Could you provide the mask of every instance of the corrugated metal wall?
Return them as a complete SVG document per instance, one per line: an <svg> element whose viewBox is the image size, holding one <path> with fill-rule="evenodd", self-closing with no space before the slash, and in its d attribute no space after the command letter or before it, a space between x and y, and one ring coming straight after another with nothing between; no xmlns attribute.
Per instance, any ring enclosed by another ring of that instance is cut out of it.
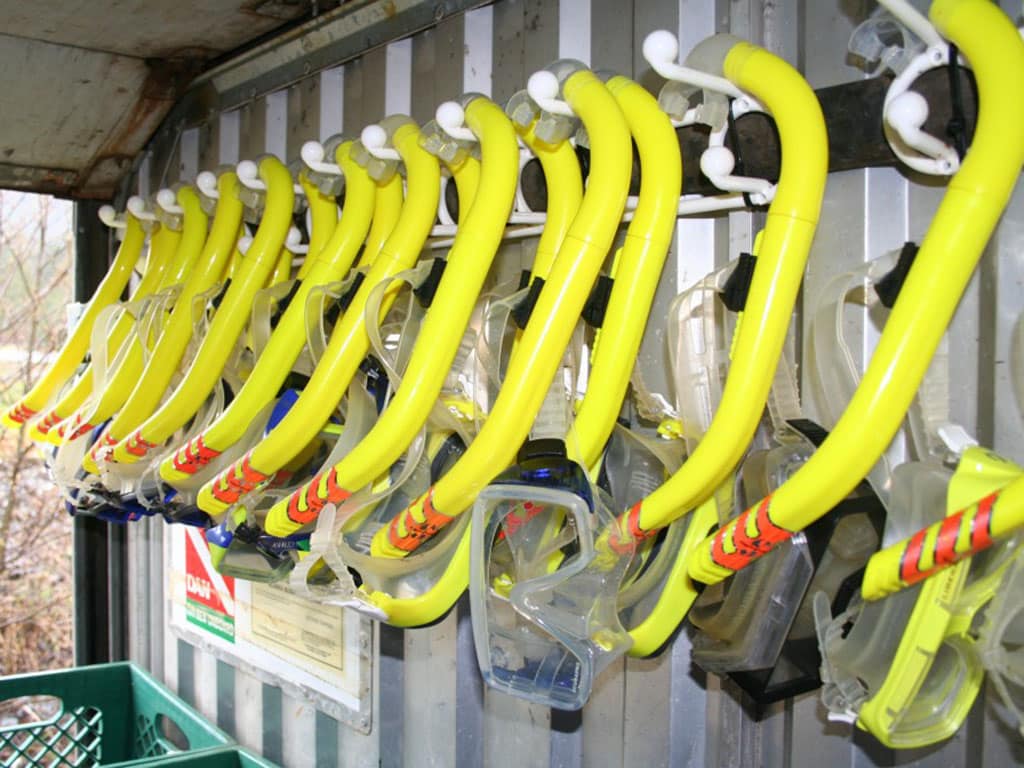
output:
<svg viewBox="0 0 1024 768"><path fill-rule="evenodd" d="M828 724L815 693L776 706L758 722L747 717L731 685L692 668L685 630L658 658L620 661L599 679L589 705L579 714L556 712L483 690L477 670L466 601L434 627L403 632L382 626L375 636L373 731L365 736L167 633L163 589L163 523L151 521L131 527L131 654L246 745L285 765L532 766L725 766L1008 765L1024 761L1024 744L992 716L990 695L981 696L963 729L947 743L930 749L895 754L845 725ZM431 118L437 103L473 89L503 102L537 69L563 55L629 74L654 90L660 85L639 52L645 34L660 27L678 31L683 52L708 34L726 30L759 43L798 66L815 88L860 78L845 56L847 36L874 5L861 0L499 0L356 59L180 133L177 141L152 147L138 172L140 192L194 176L198 170L271 151L292 161L305 140L344 131L355 136L363 126L393 112L408 112L421 122ZM960 308L951 334L953 415L986 444L1022 462L1024 425L1012 399L1007 360L1011 330L1024 305L1024 192L1020 189ZM830 276L924 234L943 188L910 180L892 169L832 174L804 288L812 296ZM747 212L681 221L677 246L666 268L658 306L664 308L674 293L750 246L757 220ZM652 371L661 367L661 328L650 328L640 363ZM527 244L506 246L506 263L513 269ZM1015 14L1020 4L1003 2Z"/></svg>

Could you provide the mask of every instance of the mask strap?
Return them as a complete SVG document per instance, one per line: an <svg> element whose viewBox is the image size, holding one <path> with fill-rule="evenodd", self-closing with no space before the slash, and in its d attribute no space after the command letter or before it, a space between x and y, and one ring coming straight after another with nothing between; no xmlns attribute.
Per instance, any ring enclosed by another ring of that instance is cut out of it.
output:
<svg viewBox="0 0 1024 768"><path fill-rule="evenodd" d="M358 268L341 280L314 287L307 295L305 307L306 341L313 368L322 358L329 343L330 331L327 326L328 320L336 321L341 312L345 311L365 277L365 271Z"/></svg>

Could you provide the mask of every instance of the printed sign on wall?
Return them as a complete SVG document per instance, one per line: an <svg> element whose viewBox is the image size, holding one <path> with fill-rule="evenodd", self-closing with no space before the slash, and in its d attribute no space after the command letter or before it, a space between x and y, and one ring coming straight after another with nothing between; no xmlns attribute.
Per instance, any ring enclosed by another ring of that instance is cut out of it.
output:
<svg viewBox="0 0 1024 768"><path fill-rule="evenodd" d="M189 526L169 526L165 537L170 628L174 634L193 645L212 651L242 670L258 672L261 678L278 683L292 695L305 699L326 713L364 732L370 731L373 631L370 621L351 610L310 601L292 594L284 584L258 584L221 575L212 566L203 531Z"/></svg>
<svg viewBox="0 0 1024 768"><path fill-rule="evenodd" d="M233 577L220 575L211 565L202 531L191 527L183 527L185 531L185 562L186 616L188 621L233 644L235 637L235 583Z"/></svg>

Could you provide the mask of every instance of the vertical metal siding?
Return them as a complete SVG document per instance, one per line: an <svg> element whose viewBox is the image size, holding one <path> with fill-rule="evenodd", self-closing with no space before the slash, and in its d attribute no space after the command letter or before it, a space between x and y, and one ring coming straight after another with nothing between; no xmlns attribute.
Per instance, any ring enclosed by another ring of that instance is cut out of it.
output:
<svg viewBox="0 0 1024 768"><path fill-rule="evenodd" d="M1007 765L1024 760L1020 739L994 718L992 696L981 695L965 727L950 741L932 749L896 753L850 727L827 723L815 692L774 706L757 722L749 717L731 683L704 674L690 663L687 628L656 658L620 660L598 680L590 702L580 714L556 712L483 689L475 661L467 600L434 626L405 632L382 626L374 631L373 731L362 735L263 681L173 637L166 629L163 588L164 534L161 523L152 521L130 528L131 654L245 744L286 765L423 766L752 766ZM759 0L500 0L350 61L177 133L175 141L150 148L138 174L140 193L192 177L199 170L273 151L294 161L303 141L343 131L348 137L392 111L408 112L421 123L432 118L435 106L468 90L486 92L501 104L524 85L529 75L555 58L569 56L632 76L653 91L661 85L639 51L645 34L658 27L678 31L683 52L708 34L724 30L757 41L800 68L815 88L860 78L844 57L850 31L871 9L870 2ZM958 311L951 333L952 415L987 444L1024 462L1024 424L1015 406L1006 363L1013 325L1024 307L1024 192L1019 190ZM804 295L813 295L831 277L925 232L942 192L889 168L832 174L805 282ZM659 319L672 296L749 246L762 217L740 212L708 218L681 220L652 317ZM664 330L655 319L644 338L639 363L657 388L663 385ZM498 269L509 276L529 261L531 242L504 245ZM860 351L867 357L873 339L865 332ZM1008 12L1017 13L1017 3L1002 2Z"/></svg>

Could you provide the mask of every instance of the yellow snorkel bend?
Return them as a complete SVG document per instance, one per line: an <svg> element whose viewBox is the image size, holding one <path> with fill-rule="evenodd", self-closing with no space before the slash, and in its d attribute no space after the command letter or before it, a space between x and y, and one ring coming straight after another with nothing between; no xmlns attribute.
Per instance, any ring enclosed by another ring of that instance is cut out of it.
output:
<svg viewBox="0 0 1024 768"><path fill-rule="evenodd" d="M150 241L150 251L140 280L127 302L109 305L97 315L90 334L91 348L89 354L91 359L77 380L50 411L32 425L32 438L59 444L68 426L64 421L96 391L101 392L109 385L115 369L122 368L141 353L135 330L141 326L145 312L155 309L153 303L164 290L175 283L175 277L190 266L182 251L182 221L169 216L162 223L141 198L135 196L129 202L129 208L157 227ZM193 224L193 230L201 229Z"/></svg>
<svg viewBox="0 0 1024 768"><path fill-rule="evenodd" d="M738 464L748 446L761 417L781 351L819 215L827 172L827 139L822 113L815 95L803 77L785 61L752 44L720 34L700 44L702 60L720 63L723 76L764 103L776 122L782 150L779 183L768 212L742 321L736 332L731 366L718 411L705 436L673 477L628 512L622 525L634 537L646 537L705 501Z"/></svg>
<svg viewBox="0 0 1024 768"><path fill-rule="evenodd" d="M296 275L295 279L302 281L314 267L339 224L338 202L335 195L325 193L310 177L309 173L304 169L299 173L299 183L303 189L308 208L310 223L309 242L306 256Z"/></svg>
<svg viewBox="0 0 1024 768"><path fill-rule="evenodd" d="M134 388L120 408L111 426L114 434L125 434L143 422L155 409L185 354L193 329L194 301L220 280L235 252L235 245L242 215L242 204L238 198L237 179L233 170L222 173L215 182L217 201L212 227L199 260L199 268L193 271L177 300L162 334ZM83 414L82 423L76 423L74 432L67 437L71 440L77 439L114 414L103 407L101 402L91 414Z"/></svg>
<svg viewBox="0 0 1024 768"><path fill-rule="evenodd" d="M338 463L319 472L307 484L273 506L267 514L265 529L273 536L286 536L315 520L325 503L339 503L378 477L382 467L388 467L402 455L425 422L451 368L475 304L499 246L512 205L517 178L518 152L515 133L503 111L486 97L470 97L465 107L464 120L481 144L480 179L475 196L468 208L460 208L460 221L443 276L419 332L413 351L400 385L369 434Z"/></svg>
<svg viewBox="0 0 1024 768"><path fill-rule="evenodd" d="M408 193L398 222L345 313L332 332L328 348L298 400L268 435L242 457L202 487L197 498L198 506L211 515L219 515L238 502L241 497L265 486L272 477L316 438L344 393L369 349L363 310L369 293L376 284L415 263L436 216L440 184L440 172L437 159L419 147L420 132L415 123L405 116L393 116L384 121L391 130L364 131L364 146L369 138L377 148L390 138L399 155L389 160L392 174L398 156L404 161L408 174ZM385 312L390 305L391 295L382 306ZM371 165L380 161L370 158Z"/></svg>
<svg viewBox="0 0 1024 768"><path fill-rule="evenodd" d="M376 557L405 557L470 507L474 499L493 477L512 462L542 404L587 297L616 232L628 192L631 159L629 130L621 109L599 78L576 62L561 62L552 66L562 69L561 95L585 123L592 146L592 167L583 201L509 363L505 382L488 418L466 452L441 480L374 536L371 554ZM550 70L537 75L553 76Z"/></svg>
<svg viewBox="0 0 1024 768"><path fill-rule="evenodd" d="M793 68L768 52L732 37L719 35L704 42L690 55L711 71L718 66L732 83L761 101L776 119L783 152L778 186L758 242L756 268L733 344L732 362L719 407L706 432L678 473L620 517L621 535L611 534L619 541L645 539L697 506L697 517L689 526L665 584L663 595L641 623L631 629L634 655L650 654L659 649L679 624L697 593L685 578L686 554L696 546L709 526L717 521L713 494L740 461L758 425L780 355L820 209L827 169L827 143L821 110L811 88Z"/></svg>
<svg viewBox="0 0 1024 768"><path fill-rule="evenodd" d="M604 667L628 649L630 640L618 616L619 587L636 552L632 545L612 553L594 548L594 532L614 523L614 504L605 502L596 490L580 495L580 465L596 469L616 422L674 231L682 179L682 166L678 142L670 121L649 93L625 77L613 77L607 84L626 118L640 157L639 201L614 267L614 281L600 334L596 339L588 388L566 440L564 457L538 458L540 442L521 452L516 465L483 490L474 505L470 565L470 597L477 657L486 683L500 690L555 707L577 709L587 700L594 679ZM664 478L665 465L639 464L619 459L629 476L621 479L624 504ZM586 495L593 497L586 512L577 511ZM633 475L642 475L636 488Z"/></svg>
<svg viewBox="0 0 1024 768"><path fill-rule="evenodd" d="M297 249L303 247L301 243L301 233L296 227L291 227L271 272L267 277L264 288L269 289L290 282L292 270L292 263L297 253L301 253ZM248 325L246 331L252 330Z"/></svg>
<svg viewBox="0 0 1024 768"><path fill-rule="evenodd" d="M115 422L109 426L90 452L93 461L106 459L111 464L134 464L148 456L152 450L160 446L196 413L217 382L224 366L249 318L249 312L253 297L264 284L277 259L289 228L294 198L292 179L286 167L274 157L266 156L258 163L258 172L266 186L266 209L253 242L230 282L208 331L184 378L171 395L134 433L126 436Z"/></svg>
<svg viewBox="0 0 1024 768"><path fill-rule="evenodd" d="M241 439L254 419L277 394L301 352L305 341L305 315L307 298L315 287L341 279L349 270L370 228L375 202L378 196L377 186L365 171L350 156L352 142L345 142L337 149L337 159L346 179L346 200L341 220L332 230L332 235L317 253L312 252L316 242L312 239L304 267L309 266L305 275L261 353L252 372L229 406L214 422L161 463L160 474L164 481L182 490L187 487L195 490L199 480L209 480L208 465ZM311 207L314 211L322 207L312 202Z"/></svg>
<svg viewBox="0 0 1024 768"><path fill-rule="evenodd" d="M72 376L88 350L93 325L97 316L105 307L118 300L127 285L146 239L146 233L140 220L129 213L127 217L126 231L117 253L106 275L94 293L74 330L69 336L54 360L28 393L24 396L0 418L3 424L11 429L19 429L43 409L57 392Z"/></svg>
<svg viewBox="0 0 1024 768"><path fill-rule="evenodd" d="M365 274L380 255L385 244L389 239L401 217L405 196L402 176L395 174L385 181L375 181L375 202L369 231L356 259L353 269L361 271Z"/></svg>
<svg viewBox="0 0 1024 768"><path fill-rule="evenodd" d="M717 583L767 552L834 506L868 473L898 429L966 285L1007 201L1024 162L1024 103L1002 97L1024 79L1024 46L1016 29L1000 10L981 0L936 0L929 14L940 34L953 41L972 65L978 85L980 107L974 141L959 171L952 179L903 286L859 388L829 437L787 482L710 537L697 549L688 569L691 578L706 583Z"/></svg>
<svg viewBox="0 0 1024 768"><path fill-rule="evenodd" d="M524 104L520 112L519 108L510 110L510 116L519 136L540 162L546 183L547 205L543 230L538 241L531 269L531 279L540 278L547 280L562 243L568 233L582 202L583 194L582 176L578 159L572 146L567 140L553 143L540 139L536 134L537 123L533 108Z"/></svg>
<svg viewBox="0 0 1024 768"><path fill-rule="evenodd" d="M595 343L587 389L574 421L575 441L580 465L591 470L598 462L620 412L657 288L672 241L682 180L682 161L677 138L670 122L648 91L626 77L614 76L606 84L620 106L636 144L641 166L641 184L639 200L616 263L615 279L630 286L629 290L616 292L613 286L600 333Z"/></svg>
<svg viewBox="0 0 1024 768"><path fill-rule="evenodd" d="M216 223L208 241L207 236L207 217L200 207L200 200L193 189L183 186L177 192L176 201L181 210L182 222L182 234L175 257L177 269L165 281L166 286L183 285L176 298L169 318L162 324L161 333L150 353L148 361L142 359L141 349L134 349L131 358L126 360L101 391L94 392L88 404L79 411L61 434L64 439L75 440L87 434L118 412L145 378L146 371L155 366L165 367L170 372L176 368L178 360L170 353L175 337L180 337L182 348L188 339L187 330L183 335L176 327L175 317L185 314L185 322L191 327L192 298L198 293L207 290L223 271L231 247L225 247L219 254L210 247L215 245ZM237 230L238 221L233 222L233 230Z"/></svg>

